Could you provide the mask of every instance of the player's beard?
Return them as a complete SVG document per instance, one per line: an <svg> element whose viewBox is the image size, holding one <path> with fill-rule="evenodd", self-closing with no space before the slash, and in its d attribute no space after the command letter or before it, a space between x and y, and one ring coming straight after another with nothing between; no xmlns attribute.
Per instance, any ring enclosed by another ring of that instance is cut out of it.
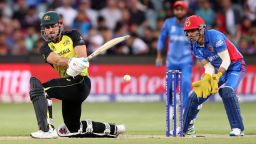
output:
<svg viewBox="0 0 256 144"><path fill-rule="evenodd" d="M197 42L199 40L200 36L199 32L197 33L196 34L192 36L188 36L189 40L193 42Z"/></svg>
<svg viewBox="0 0 256 144"><path fill-rule="evenodd" d="M58 39L58 33L50 33L48 36L50 40L55 41Z"/></svg>
<svg viewBox="0 0 256 144"><path fill-rule="evenodd" d="M61 34L60 32L56 33L58 32L52 32L48 34L47 35L44 31L43 34L42 33L44 39L48 42L52 41L53 42L58 42L60 40Z"/></svg>
<svg viewBox="0 0 256 144"><path fill-rule="evenodd" d="M50 31L46 32L44 28L41 29L41 35L45 41L50 42L50 41L55 42L56 42L60 41L62 32L63 31L63 27L59 26L58 28L59 29L54 31L48 32Z"/></svg>

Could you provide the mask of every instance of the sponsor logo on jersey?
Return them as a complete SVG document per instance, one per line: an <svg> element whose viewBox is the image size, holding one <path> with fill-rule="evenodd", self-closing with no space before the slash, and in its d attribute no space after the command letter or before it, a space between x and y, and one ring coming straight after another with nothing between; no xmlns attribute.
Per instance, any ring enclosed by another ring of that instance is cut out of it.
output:
<svg viewBox="0 0 256 144"><path fill-rule="evenodd" d="M60 56L61 56L70 52L70 49L66 49L58 53Z"/></svg>
<svg viewBox="0 0 256 144"><path fill-rule="evenodd" d="M223 45L224 43L224 41L222 40L220 40L216 42L216 47L219 47Z"/></svg>
<svg viewBox="0 0 256 144"><path fill-rule="evenodd" d="M217 59L219 56L217 55L212 56L208 57L209 62L210 61L213 61Z"/></svg>

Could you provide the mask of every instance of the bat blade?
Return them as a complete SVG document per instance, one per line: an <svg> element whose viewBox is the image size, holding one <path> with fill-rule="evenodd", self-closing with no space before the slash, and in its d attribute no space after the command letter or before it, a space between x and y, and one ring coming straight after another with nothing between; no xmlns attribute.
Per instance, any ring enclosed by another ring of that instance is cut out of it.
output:
<svg viewBox="0 0 256 144"><path fill-rule="evenodd" d="M100 47L86 58L88 61L102 53L116 45L126 40L131 36L127 35L126 36L118 37L111 40L107 42Z"/></svg>

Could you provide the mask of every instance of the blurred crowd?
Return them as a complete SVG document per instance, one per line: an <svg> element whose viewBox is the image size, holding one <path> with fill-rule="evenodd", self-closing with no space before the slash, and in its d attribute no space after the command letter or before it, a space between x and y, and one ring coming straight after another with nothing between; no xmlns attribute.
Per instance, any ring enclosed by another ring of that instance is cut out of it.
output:
<svg viewBox="0 0 256 144"><path fill-rule="evenodd" d="M175 0L11 0L0 0L0 55L13 55L38 54L43 41L40 34L40 18L47 10L55 10L62 16L65 29L78 29L86 41L88 50L90 53L107 41L113 38L124 35L129 34L132 36L126 43L122 43L107 52L107 54L118 55L154 55L156 52L158 36L165 19L173 16L173 12L172 5ZM243 54L248 55L256 55L256 4L255 0L186 0L189 6L189 15L194 14L200 15L205 21L208 27L216 29L228 35L229 38L239 46Z"/></svg>

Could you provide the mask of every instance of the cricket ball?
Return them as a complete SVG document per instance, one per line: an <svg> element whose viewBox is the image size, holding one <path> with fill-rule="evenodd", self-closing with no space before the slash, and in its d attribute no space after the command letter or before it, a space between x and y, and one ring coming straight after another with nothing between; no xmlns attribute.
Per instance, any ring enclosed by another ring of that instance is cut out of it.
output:
<svg viewBox="0 0 256 144"><path fill-rule="evenodd" d="M130 81L131 80L131 76L127 74L123 76L124 81Z"/></svg>

